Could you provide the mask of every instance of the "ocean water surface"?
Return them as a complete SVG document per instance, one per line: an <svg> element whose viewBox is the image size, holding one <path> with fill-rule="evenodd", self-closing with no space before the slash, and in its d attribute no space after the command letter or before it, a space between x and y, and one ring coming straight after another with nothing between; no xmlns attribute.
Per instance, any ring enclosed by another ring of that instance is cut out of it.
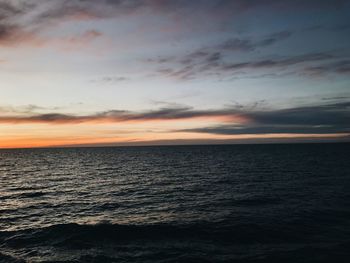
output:
<svg viewBox="0 0 350 263"><path fill-rule="evenodd" d="M0 150L0 262L349 262L350 254L350 144L272 144L268 145L169 146L145 147L33 149Z"/></svg>

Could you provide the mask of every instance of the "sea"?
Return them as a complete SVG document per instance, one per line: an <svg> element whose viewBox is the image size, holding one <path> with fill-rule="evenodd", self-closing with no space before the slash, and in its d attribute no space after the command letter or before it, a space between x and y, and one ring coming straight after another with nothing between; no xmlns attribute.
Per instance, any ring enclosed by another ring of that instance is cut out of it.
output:
<svg viewBox="0 0 350 263"><path fill-rule="evenodd" d="M350 143L324 143L320 144L283 144L115 147L86 148L8 149L0 150L0 262L192 262L336 262L350 262Z"/></svg>

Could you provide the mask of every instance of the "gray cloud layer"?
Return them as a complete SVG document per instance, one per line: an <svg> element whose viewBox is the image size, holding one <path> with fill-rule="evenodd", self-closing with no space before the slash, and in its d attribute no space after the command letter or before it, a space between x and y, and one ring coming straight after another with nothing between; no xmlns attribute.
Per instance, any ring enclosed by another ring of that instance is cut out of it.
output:
<svg viewBox="0 0 350 263"><path fill-rule="evenodd" d="M214 19L216 23L225 22L225 18L230 17L235 14L240 14L254 9L267 8L272 12L278 10L319 10L338 9L343 8L349 4L347 0L310 0L306 1L298 0L286 0L282 1L270 0L201 0L197 1L175 0L166 0L162 1L156 0L83 0L16 0L12 1L4 0L0 0L0 43L4 42L13 43L14 39L21 38L21 34L29 34L41 27L45 26L48 24L69 19L102 19L133 14L140 12L144 12L147 14L172 14L181 15L195 19L197 13L204 14L210 18ZM251 43L246 40L233 39L228 41L224 47L231 49L253 49L257 46L264 47L289 36L289 32L285 31L255 43Z"/></svg>
<svg viewBox="0 0 350 263"><path fill-rule="evenodd" d="M267 134L290 133L313 134L342 133L350 133L350 102L341 102L332 104L293 108L271 111L251 111L241 112L245 117L249 118L251 122L243 125L239 124L228 124L211 127L206 127L194 129L179 130L182 132L193 132L217 134L231 135L236 134Z"/></svg>
<svg viewBox="0 0 350 263"><path fill-rule="evenodd" d="M169 17L183 17L187 19L193 19L193 24L199 23L197 15L201 14L217 25L227 23L226 19L238 16L248 11L261 10L268 12L275 12L279 10L313 10L327 10L344 8L349 6L349 1L337 0L333 1L321 0L311 0L307 1L297 0L278 1L274 0L208 0L190 1L180 0L176 1L170 0L103 0L99 1L89 0L72 0L68 1L52 0L20 0L12 1L0 0L0 46L7 46L11 47L31 43L42 45L46 40L39 37L41 29L49 25L68 20L93 20L140 14L147 15L165 15ZM151 59L147 61L157 64L156 75L152 71L150 75L163 76L176 79L185 80L208 76L231 77L252 71L261 71L274 69L281 70L297 64L300 68L293 70L294 73L309 77L331 74L340 74L344 76L349 74L349 59L345 56L341 59L328 52L323 52L295 55L290 54L280 57L271 55L267 57L254 59L236 60L235 52L247 53L274 46L278 44L282 45L291 38L295 37L296 32L290 29L287 29L258 37L234 37L223 40L215 45L198 49L186 54L169 58ZM93 40L102 33L94 30L89 30L82 35L75 37L85 43ZM126 80L123 78L111 77L104 80L111 82ZM329 27L329 25L321 25L307 30L316 30ZM349 25L339 25L340 29L348 28ZM311 62L314 64L298 65Z"/></svg>

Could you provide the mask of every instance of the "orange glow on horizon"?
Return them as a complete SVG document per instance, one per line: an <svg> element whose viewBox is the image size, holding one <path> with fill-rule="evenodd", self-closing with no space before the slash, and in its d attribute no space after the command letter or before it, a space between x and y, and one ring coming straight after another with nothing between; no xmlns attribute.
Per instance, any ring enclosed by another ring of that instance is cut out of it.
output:
<svg viewBox="0 0 350 263"><path fill-rule="evenodd" d="M181 140L192 140L195 144L197 140L208 140L209 143L212 140L222 141L224 144L227 139L231 144L236 140L246 140L267 139L322 139L341 138L348 135L346 134L253 134L231 135L193 134L195 133L177 133L175 134L165 133L163 134L144 134L143 136L139 136L131 137L133 136L114 138L108 137L104 138L98 137L81 136L71 137L67 136L57 137L47 137L43 138L27 136L21 136L10 138L0 137L0 148L6 149L7 148L31 148L46 147L73 146L95 145L97 146L107 144L137 145L138 143L142 144L146 143L152 146L152 141L159 145L159 141L175 141L173 142L179 141L181 145Z"/></svg>

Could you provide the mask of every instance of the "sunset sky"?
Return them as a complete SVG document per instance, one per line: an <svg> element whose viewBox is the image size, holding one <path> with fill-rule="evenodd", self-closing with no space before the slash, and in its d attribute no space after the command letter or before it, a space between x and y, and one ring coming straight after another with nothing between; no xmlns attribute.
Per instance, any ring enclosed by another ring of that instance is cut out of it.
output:
<svg viewBox="0 0 350 263"><path fill-rule="evenodd" d="M350 1L332 0L196 0L192 1L184 0L26 0L0 1L0 148L57 146L167 144L302 141L350 141Z"/></svg>

